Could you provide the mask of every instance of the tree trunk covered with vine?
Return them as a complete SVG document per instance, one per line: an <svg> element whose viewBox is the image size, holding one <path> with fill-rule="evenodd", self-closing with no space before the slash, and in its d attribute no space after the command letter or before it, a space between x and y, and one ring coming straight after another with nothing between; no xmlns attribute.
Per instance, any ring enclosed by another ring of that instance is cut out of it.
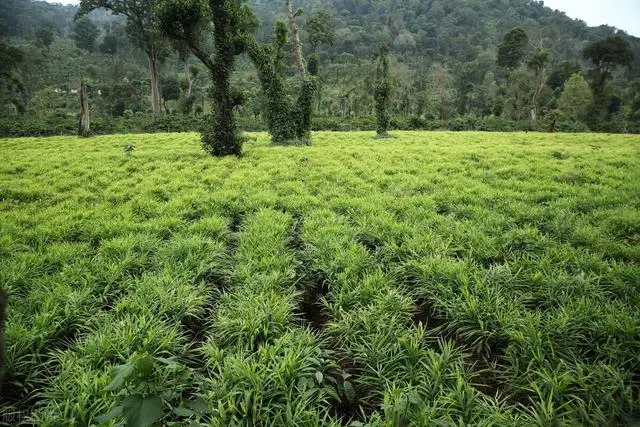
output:
<svg viewBox="0 0 640 427"><path fill-rule="evenodd" d="M209 65L210 71L212 75L213 87L211 91L213 122L211 126L203 132L203 145L206 151L215 156L238 155L242 154L242 140L238 131L236 119L234 113L235 107L241 104L241 97L237 92L232 90L230 81L234 66L236 56L240 53L233 37L237 30L234 26L234 19L229 14L229 9L225 1L212 0L210 4L214 29L215 51L213 60Z"/></svg>
<svg viewBox="0 0 640 427"><path fill-rule="evenodd" d="M391 118L388 110L390 101L391 89L391 85L389 71L389 47L386 45L382 45L379 50L377 57L378 63L376 73L376 81L374 91L375 106L377 122L377 137L389 137L388 132Z"/></svg>
<svg viewBox="0 0 640 427"><path fill-rule="evenodd" d="M294 104L289 101L284 81L284 48L286 44L288 31L285 23L277 22L274 40L272 45L260 45L252 39L246 42L247 52L257 70L264 96L265 102L264 114L273 144L292 144L297 145L310 143L311 119L313 104L318 87L316 76L304 74L299 87L297 99Z"/></svg>

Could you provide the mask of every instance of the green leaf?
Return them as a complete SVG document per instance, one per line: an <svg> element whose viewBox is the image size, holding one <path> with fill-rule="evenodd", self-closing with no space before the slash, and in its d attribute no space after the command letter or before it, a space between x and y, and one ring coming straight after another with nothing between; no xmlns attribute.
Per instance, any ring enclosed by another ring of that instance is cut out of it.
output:
<svg viewBox="0 0 640 427"><path fill-rule="evenodd" d="M414 393L415 394L409 394L408 396L409 402L413 404L418 405L421 403L421 399L420 399L419 395Z"/></svg>
<svg viewBox="0 0 640 427"><path fill-rule="evenodd" d="M197 397L189 401L185 402L185 405L200 415L205 415L211 412L207 403L202 397Z"/></svg>
<svg viewBox="0 0 640 427"><path fill-rule="evenodd" d="M318 371L316 371L315 376L318 383L318 384L322 384L323 382L323 376L322 372Z"/></svg>
<svg viewBox="0 0 640 427"><path fill-rule="evenodd" d="M107 414L97 417L96 417L95 421L100 424L107 422L123 414L123 407L121 406L114 406Z"/></svg>
<svg viewBox="0 0 640 427"><path fill-rule="evenodd" d="M349 401L349 402L353 403L355 400L355 390L352 384L348 381L344 381L343 385L345 393L346 396Z"/></svg>
<svg viewBox="0 0 640 427"><path fill-rule="evenodd" d="M140 359L136 363L136 368L140 374L144 377L148 377L153 371L154 365L154 360L152 356L147 355Z"/></svg>
<svg viewBox="0 0 640 427"><path fill-rule="evenodd" d="M117 366L113 368L111 372L112 382L106 387L105 391L115 391L121 388L128 377L132 374L134 370L134 366L128 363L126 364Z"/></svg>
<svg viewBox="0 0 640 427"><path fill-rule="evenodd" d="M303 397L306 399L310 398L312 396L316 393L317 393L319 389L317 388L310 388L310 389L305 392L304 391Z"/></svg>
<svg viewBox="0 0 640 427"><path fill-rule="evenodd" d="M179 407L173 410L174 414L175 414L181 417L187 417L187 418L192 416L196 413L190 409L183 407Z"/></svg>
<svg viewBox="0 0 640 427"><path fill-rule="evenodd" d="M143 398L138 394L127 399L123 402L124 410L124 416L127 421L127 427L147 427L159 420L162 414L162 401L160 397L154 396Z"/></svg>
<svg viewBox="0 0 640 427"><path fill-rule="evenodd" d="M341 400L339 395L335 388L329 387L325 387L324 390L326 393L336 401L340 401Z"/></svg>
<svg viewBox="0 0 640 427"><path fill-rule="evenodd" d="M156 359L157 361L166 365L171 366L179 365L179 363L175 357L168 358L164 358L158 357Z"/></svg>

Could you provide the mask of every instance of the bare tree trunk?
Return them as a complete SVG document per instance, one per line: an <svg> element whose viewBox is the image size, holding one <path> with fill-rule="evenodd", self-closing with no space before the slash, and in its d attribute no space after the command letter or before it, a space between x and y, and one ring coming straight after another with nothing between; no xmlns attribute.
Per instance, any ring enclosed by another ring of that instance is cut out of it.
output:
<svg viewBox="0 0 640 427"><path fill-rule="evenodd" d="M288 12L292 35L292 40L294 57L301 76L304 80L306 76L306 68L304 62L298 27L297 24L297 19L298 13L293 11L292 0L285 0Z"/></svg>
<svg viewBox="0 0 640 427"><path fill-rule="evenodd" d="M184 63L184 67L185 75L187 82L186 98L188 99L192 96L193 79L192 79L189 67L189 55L185 53Z"/></svg>
<svg viewBox="0 0 640 427"><path fill-rule="evenodd" d="M531 120L532 123L536 121L538 115L537 102L539 97L544 89L546 82L546 67L543 66L536 74L536 86L532 101Z"/></svg>
<svg viewBox="0 0 640 427"><path fill-rule="evenodd" d="M87 90L85 83L82 80L80 88L80 101L81 107L79 136L84 137L88 137L90 132L90 123L89 106Z"/></svg>
<svg viewBox="0 0 640 427"><path fill-rule="evenodd" d="M147 53L148 55L150 76L151 86L151 95L153 119L155 120L161 117L163 113L162 102L159 83L159 73L157 64L158 60L157 58L157 54L154 47L151 47Z"/></svg>

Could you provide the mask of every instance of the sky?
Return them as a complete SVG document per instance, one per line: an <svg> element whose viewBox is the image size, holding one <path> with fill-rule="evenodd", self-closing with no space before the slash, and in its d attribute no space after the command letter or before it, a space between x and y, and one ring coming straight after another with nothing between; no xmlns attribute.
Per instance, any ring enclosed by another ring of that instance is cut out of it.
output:
<svg viewBox="0 0 640 427"><path fill-rule="evenodd" d="M545 0L545 5L553 9L561 10L571 17L583 20L590 26L595 26L606 24L621 29L634 36L640 37L640 0ZM45 0L51 3L78 4L80 0Z"/></svg>
<svg viewBox="0 0 640 427"><path fill-rule="evenodd" d="M545 6L563 11L570 17L580 19L584 21L590 26L597 26L605 24L615 27L637 37L640 37L640 0L544 0Z"/></svg>

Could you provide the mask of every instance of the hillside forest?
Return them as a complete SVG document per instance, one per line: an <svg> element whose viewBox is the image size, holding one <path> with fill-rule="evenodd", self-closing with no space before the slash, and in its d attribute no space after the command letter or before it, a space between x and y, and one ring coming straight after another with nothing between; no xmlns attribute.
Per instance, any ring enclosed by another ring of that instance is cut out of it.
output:
<svg viewBox="0 0 640 427"><path fill-rule="evenodd" d="M296 110L299 73L313 66L314 86L309 102L313 117L312 130L375 130L381 45L388 47L388 127L402 129L585 131L632 133L640 132L640 40L609 26L592 27L532 0L380 0L297 0L293 2L254 0L241 3L252 11L252 24L244 32L254 37L256 50L249 49L234 57L230 82L240 99L233 109L239 127L248 130L271 130L275 119L265 87L265 71L256 67L256 54L271 52L282 34L279 63L267 72L277 71L280 95ZM146 0L137 2L146 12L144 29L134 16L116 7L102 8L119 1L83 0L80 8L27 0L3 0L0 4L0 134L6 136L73 134L78 132L81 81L86 88L92 133L103 133L199 130L216 108L208 101L215 87L211 68L189 48L188 41L162 23L163 0ZM300 59L289 26L290 11L297 20ZM198 21L197 38L209 33L215 23ZM214 39L210 35L199 43L213 52ZM165 7L164 23L180 11ZM168 2L189 5L203 1ZM286 23L279 36L278 22Z"/></svg>

